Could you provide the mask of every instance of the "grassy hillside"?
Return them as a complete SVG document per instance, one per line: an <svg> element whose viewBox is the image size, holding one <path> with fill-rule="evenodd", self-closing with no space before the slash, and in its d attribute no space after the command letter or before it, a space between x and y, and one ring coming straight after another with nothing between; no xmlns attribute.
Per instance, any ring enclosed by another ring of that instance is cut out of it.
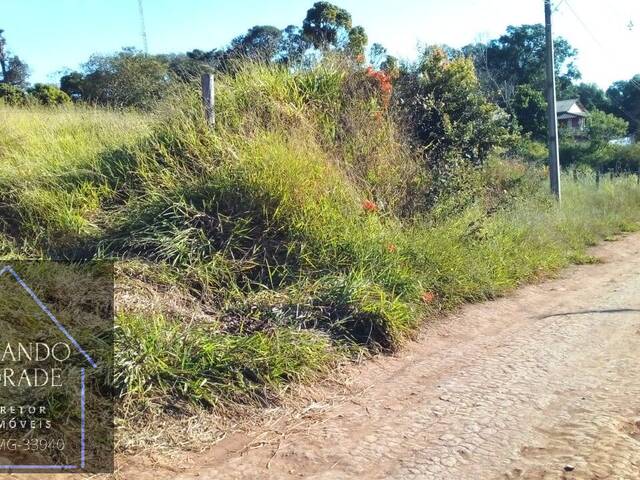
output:
<svg viewBox="0 0 640 480"><path fill-rule="evenodd" d="M619 231L635 229L640 217L640 191L635 180L621 177L595 185L592 178L565 179L564 202L560 208L546 195L545 173L516 162L495 159L481 169L467 173L465 203L450 199L428 209L423 200L432 178L409 146L394 115L342 69L328 64L301 73L252 65L233 77L217 78L217 125L212 131L203 123L197 88L182 87L150 115L77 108L54 110L0 108L0 254L6 258L25 257L81 259L118 258L118 310L117 385L126 405L135 411L241 402L271 402L286 383L311 378L336 362L363 352L396 349L430 314L467 302L490 298L577 261L588 261L584 248Z"/></svg>

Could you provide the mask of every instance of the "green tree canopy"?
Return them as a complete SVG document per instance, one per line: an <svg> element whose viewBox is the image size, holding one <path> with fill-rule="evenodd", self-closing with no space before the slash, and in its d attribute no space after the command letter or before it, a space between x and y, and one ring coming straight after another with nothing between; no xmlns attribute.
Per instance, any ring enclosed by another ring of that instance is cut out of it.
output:
<svg viewBox="0 0 640 480"><path fill-rule="evenodd" d="M169 85L171 77L167 60L160 56L149 56L133 49L127 48L115 54L109 55L94 55L83 65L82 72L72 72L63 77L65 90L68 94L79 93L84 101L117 106L132 106L140 108L148 108L162 95Z"/></svg>
<svg viewBox="0 0 640 480"><path fill-rule="evenodd" d="M573 85L565 90L564 94L564 98L578 98L582 104L588 111L597 110L605 111L611 113L611 104L605 93L598 85L591 83L581 83L577 85Z"/></svg>
<svg viewBox="0 0 640 480"><path fill-rule="evenodd" d="M386 59L388 55L387 50L382 44L378 43L373 43L369 50L369 61L374 68L380 68L382 64Z"/></svg>
<svg viewBox="0 0 640 480"><path fill-rule="evenodd" d="M301 62L306 52L310 49L312 45L305 37L301 28L294 25L289 25L282 31L282 35L278 60L280 63L287 64L296 64Z"/></svg>
<svg viewBox="0 0 640 480"><path fill-rule="evenodd" d="M356 26L351 29L348 34L348 40L347 51L352 57L363 56L368 42L368 38L366 32L362 26Z"/></svg>
<svg viewBox="0 0 640 480"><path fill-rule="evenodd" d="M352 25L352 19L350 13L344 9L325 1L315 2L312 8L307 11L307 15L303 22L303 33L306 39L315 47L323 50L333 47L337 47L351 29Z"/></svg>
<svg viewBox="0 0 640 480"><path fill-rule="evenodd" d="M256 25L248 30L245 34L237 37L232 40L231 44L226 53L231 58L242 58L265 62L269 62L274 59L279 50L283 34L281 30L273 26L267 25Z"/></svg>
<svg viewBox="0 0 640 480"><path fill-rule="evenodd" d="M28 83L29 71L28 65L25 63L16 55L11 54L8 50L6 44L6 40L4 36L4 30L0 29L0 72L2 76L0 83L4 83L23 88L26 88Z"/></svg>
<svg viewBox="0 0 640 480"><path fill-rule="evenodd" d="M476 44L463 47L462 52L473 58L484 89L504 106L508 106L517 86L527 84L538 90L543 90L545 81L545 30L543 24L527 24L518 26L509 26L505 34L485 44ZM558 37L554 40L555 56L555 63L559 96L563 96L563 90L571 86L572 81L579 79L581 75L574 63L578 52L563 37Z"/></svg>
<svg viewBox="0 0 640 480"><path fill-rule="evenodd" d="M586 123L587 132L593 151L606 147L611 140L625 136L628 129L628 124L625 120L614 115L597 110L595 110L590 113Z"/></svg>
<svg viewBox="0 0 640 480"><path fill-rule="evenodd" d="M519 124L524 132L530 134L535 140L542 140L546 137L547 131L547 120L546 115L547 103L545 98L543 92L534 88L530 85L525 84L516 87L512 103L512 110Z"/></svg>
<svg viewBox="0 0 640 480"><path fill-rule="evenodd" d="M75 99L81 99L83 96L83 87L84 75L81 73L76 71L72 71L60 77L60 89L67 94L70 98Z"/></svg>
<svg viewBox="0 0 640 480"><path fill-rule="evenodd" d="M611 101L611 108L614 113L629 122L631 131L637 133L640 128L640 74L627 81L619 81L614 83L607 91L607 95Z"/></svg>

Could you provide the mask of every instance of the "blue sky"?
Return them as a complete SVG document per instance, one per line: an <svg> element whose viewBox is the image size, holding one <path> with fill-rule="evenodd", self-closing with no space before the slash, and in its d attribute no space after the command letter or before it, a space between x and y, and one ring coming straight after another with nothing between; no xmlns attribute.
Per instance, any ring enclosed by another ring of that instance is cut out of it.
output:
<svg viewBox="0 0 640 480"><path fill-rule="evenodd" d="M108 53L126 46L142 47L137 0L1 0L0 28L4 28L9 48L30 65L32 72L31 82L56 82L61 68L76 68L93 52ZM502 33L508 25L543 22L543 0L535 0L336 0L333 2L352 12L354 24L364 25L371 42L383 43L391 53L404 58L413 58L418 44L444 43L457 47L481 39L492 38ZM196 48L207 50L226 44L235 36L256 24L270 24L281 27L291 24L300 25L313 0L144 0L145 19L150 53L182 52ZM595 82L606 88L614 80L627 79L640 71L640 55L636 52L640 41L640 2L636 0L553 0L556 5L561 2L556 15L556 34L566 37L580 52L578 63L585 81ZM636 26L632 29L626 28L631 20Z"/></svg>

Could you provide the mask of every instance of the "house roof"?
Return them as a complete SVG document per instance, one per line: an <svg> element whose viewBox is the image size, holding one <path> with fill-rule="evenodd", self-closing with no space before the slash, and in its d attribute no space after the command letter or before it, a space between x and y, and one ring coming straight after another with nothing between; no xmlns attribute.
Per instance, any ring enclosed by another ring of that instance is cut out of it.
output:
<svg viewBox="0 0 640 480"><path fill-rule="evenodd" d="M588 112L578 99L570 99L566 100L561 100L556 102L556 113L559 115L564 114L576 116L580 117L584 117L588 116Z"/></svg>

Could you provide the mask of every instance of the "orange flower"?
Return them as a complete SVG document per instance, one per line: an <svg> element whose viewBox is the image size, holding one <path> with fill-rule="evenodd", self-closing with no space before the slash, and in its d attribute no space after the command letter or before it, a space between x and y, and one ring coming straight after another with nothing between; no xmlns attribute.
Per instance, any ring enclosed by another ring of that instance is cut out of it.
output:
<svg viewBox="0 0 640 480"><path fill-rule="evenodd" d="M356 57L356 62L360 63L364 63L365 59L365 58L363 54L358 54Z"/></svg>
<svg viewBox="0 0 640 480"><path fill-rule="evenodd" d="M425 291L421 296L421 300L426 304L430 304L434 302L435 298L435 294L431 292L427 291Z"/></svg>
<svg viewBox="0 0 640 480"><path fill-rule="evenodd" d="M372 213L377 212L378 210L378 206L373 202L369 200L364 200L362 204L363 209L367 212Z"/></svg>
<svg viewBox="0 0 640 480"><path fill-rule="evenodd" d="M390 253L395 253L397 252L397 248L395 244L391 243L390 242L387 246L387 251Z"/></svg>
<svg viewBox="0 0 640 480"><path fill-rule="evenodd" d="M391 99L393 88L391 78L386 72L382 71L378 71L374 70L370 65L366 70L366 75L374 80L378 84L378 88L382 101L384 107L387 108L389 105Z"/></svg>

